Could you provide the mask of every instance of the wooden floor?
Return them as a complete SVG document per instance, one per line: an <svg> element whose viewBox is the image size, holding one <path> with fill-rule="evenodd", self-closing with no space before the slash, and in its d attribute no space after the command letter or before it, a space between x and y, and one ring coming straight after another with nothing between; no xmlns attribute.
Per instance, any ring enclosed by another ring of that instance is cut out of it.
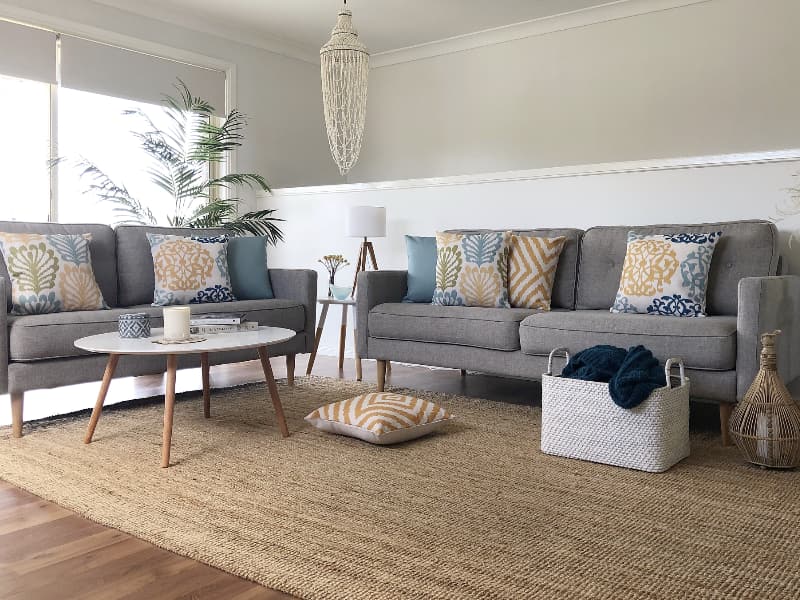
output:
<svg viewBox="0 0 800 600"><path fill-rule="evenodd" d="M289 596L158 548L122 532L99 525L0 480L0 600L58 600L62 599L188 600L221 599L230 600L285 599ZM461 377L459 371L394 365L388 384L416 389L451 393L523 404L538 403L541 388L537 383L473 374ZM212 367L211 385L221 387L263 380L260 363L254 361L236 365ZM148 376L133 379L132 386L118 386L126 396L113 398L115 386L111 386L109 401L148 397L163 394L164 377ZM353 361L347 360L344 372L339 372L335 358L319 356L313 374L354 379ZM693 407L692 427L712 430L717 427L715 408ZM375 361L364 361L364 381L375 381ZM283 359L273 359L273 368L277 378L286 376ZM199 388L200 376L184 378L183 389ZM297 374L305 373L307 356L298 357Z"/></svg>

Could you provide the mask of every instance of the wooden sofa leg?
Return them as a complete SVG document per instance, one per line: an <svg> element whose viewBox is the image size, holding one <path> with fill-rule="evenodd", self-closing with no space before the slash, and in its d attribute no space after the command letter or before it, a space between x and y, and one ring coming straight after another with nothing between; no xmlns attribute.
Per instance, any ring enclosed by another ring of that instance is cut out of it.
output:
<svg viewBox="0 0 800 600"><path fill-rule="evenodd" d="M12 419L12 434L14 438L20 438L23 434L23 414L24 392L17 392L10 395Z"/></svg>
<svg viewBox="0 0 800 600"><path fill-rule="evenodd" d="M461 369L460 371L461 377L465 377L467 374L467 370L465 369Z"/></svg>
<svg viewBox="0 0 800 600"><path fill-rule="evenodd" d="M387 361L383 360L377 360L377 382L378 392L385 392L385 382L387 365Z"/></svg>
<svg viewBox="0 0 800 600"><path fill-rule="evenodd" d="M286 360L287 382L288 386L294 386L295 372L295 364L296 354L286 354Z"/></svg>
<svg viewBox="0 0 800 600"><path fill-rule="evenodd" d="M720 423L722 443L723 446L730 446L731 442L729 432L729 423L732 412L735 405L731 403L722 402L719 406Z"/></svg>

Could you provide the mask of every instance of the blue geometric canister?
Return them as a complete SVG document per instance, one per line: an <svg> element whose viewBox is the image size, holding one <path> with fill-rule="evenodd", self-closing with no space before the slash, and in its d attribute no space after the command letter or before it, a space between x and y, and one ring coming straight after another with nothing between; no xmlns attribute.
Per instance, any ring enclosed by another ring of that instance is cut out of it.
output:
<svg viewBox="0 0 800 600"><path fill-rule="evenodd" d="M150 316L146 313L131 313L118 316L118 322L119 334L121 338L145 338L150 337L151 333Z"/></svg>

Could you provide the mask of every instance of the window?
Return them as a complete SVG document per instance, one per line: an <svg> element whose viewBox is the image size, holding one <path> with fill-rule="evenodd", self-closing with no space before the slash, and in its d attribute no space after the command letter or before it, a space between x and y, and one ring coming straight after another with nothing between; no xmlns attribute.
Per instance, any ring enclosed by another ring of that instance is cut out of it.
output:
<svg viewBox="0 0 800 600"><path fill-rule="evenodd" d="M125 110L140 109L159 126L164 114L159 106L61 87L59 97L58 118L59 155L66 160L60 165L58 178L59 222L70 223L104 222L112 223L120 220L113 212L114 204L99 200L95 194L84 194L89 180L80 177L75 161L85 160L94 164L117 184L126 187L132 196L152 210L159 222L165 222L168 203L164 202L164 193L151 182L148 172L150 165L133 132L145 132L144 122L136 116L123 114Z"/></svg>
<svg viewBox="0 0 800 600"><path fill-rule="evenodd" d="M47 221L50 213L50 178L48 164L50 157L50 85L45 83L0 75L0 110L3 116L3 140L0 146L0 170L3 174L3 180L0 204L0 220Z"/></svg>

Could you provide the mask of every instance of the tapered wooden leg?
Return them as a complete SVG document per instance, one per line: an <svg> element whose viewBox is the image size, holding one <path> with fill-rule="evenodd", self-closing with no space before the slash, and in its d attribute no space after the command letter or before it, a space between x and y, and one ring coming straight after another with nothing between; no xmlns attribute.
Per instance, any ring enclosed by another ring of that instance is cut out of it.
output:
<svg viewBox="0 0 800 600"><path fill-rule="evenodd" d="M204 413L204 418L210 418L211 414L210 393L210 369L208 353L201 353L200 357L201 361L202 383L203 391Z"/></svg>
<svg viewBox="0 0 800 600"><path fill-rule="evenodd" d="M723 446L730 446L731 444L729 432L729 423L732 412L735 405L731 403L722 402L719 406L720 423L722 443Z"/></svg>
<svg viewBox="0 0 800 600"><path fill-rule="evenodd" d="M367 248L369 256L370 257L373 268L373 270L378 270L377 262L376 259L372 242L367 242Z"/></svg>
<svg viewBox="0 0 800 600"><path fill-rule="evenodd" d="M461 369L460 372L461 376L464 377L467 375L467 370L465 369Z"/></svg>
<svg viewBox="0 0 800 600"><path fill-rule="evenodd" d="M342 314L340 331L339 342L339 354L338 367L341 372L344 366L344 358L346 338L347 328L347 321L348 307L344 303L342 306Z"/></svg>
<svg viewBox="0 0 800 600"><path fill-rule="evenodd" d="M357 344L358 342L358 337L357 330L354 326L353 334L354 353L354 357L356 373L356 377L357 381L362 381L362 362L358 352ZM353 319L354 325L357 323L355 312L357 307L353 306Z"/></svg>
<svg viewBox="0 0 800 600"><path fill-rule="evenodd" d="M12 419L12 436L15 438L20 438L23 434L23 414L24 392L17 392L10 395Z"/></svg>
<svg viewBox="0 0 800 600"><path fill-rule="evenodd" d="M91 443L94 432L101 414L105 399L119 359L119 354L110 354L108 360L96 402L91 415L90 420L84 440L85 445Z"/></svg>
<svg viewBox="0 0 800 600"><path fill-rule="evenodd" d="M258 351L266 381L273 404L277 421L283 437L288 437L289 433L279 395L277 385L275 381L271 365L269 359L266 346L258 347Z"/></svg>
<svg viewBox="0 0 800 600"><path fill-rule="evenodd" d="M329 304L324 304L318 325L316 331L314 347L307 366L306 375L311 375L317 352L320 342L329 307Z"/></svg>
<svg viewBox="0 0 800 600"><path fill-rule="evenodd" d="M386 372L387 374L391 374L392 370L392 365L391 361L386 360Z"/></svg>
<svg viewBox="0 0 800 600"><path fill-rule="evenodd" d="M286 356L287 383L290 386L294 386L294 385L296 354L290 354Z"/></svg>
<svg viewBox="0 0 800 600"><path fill-rule="evenodd" d="M385 391L385 381L386 375L387 361L381 360L377 360L377 383L378 391L381 392Z"/></svg>
<svg viewBox="0 0 800 600"><path fill-rule="evenodd" d="M354 296L356 292L357 280L359 272L364 270L363 264L364 266L366 259L366 248L363 242L359 250L359 254L357 260L355 264L355 271L353 283L353 287L351 292L351 296Z"/></svg>
<svg viewBox="0 0 800 600"><path fill-rule="evenodd" d="M165 401L164 420L162 440L162 456L161 467L165 468L169 467L174 413L177 361L177 356L171 354L167 356L167 371Z"/></svg>

